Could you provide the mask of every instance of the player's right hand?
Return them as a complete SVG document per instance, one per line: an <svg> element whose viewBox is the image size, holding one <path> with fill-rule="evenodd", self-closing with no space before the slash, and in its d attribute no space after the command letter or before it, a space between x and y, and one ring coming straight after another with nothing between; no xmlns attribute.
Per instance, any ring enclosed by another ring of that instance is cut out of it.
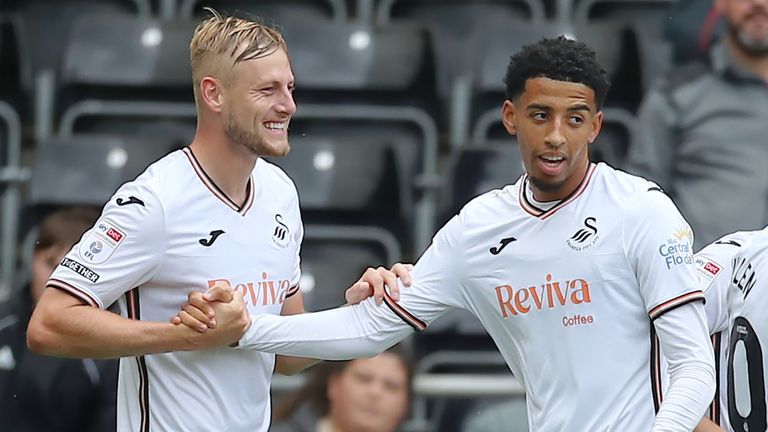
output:
<svg viewBox="0 0 768 432"><path fill-rule="evenodd" d="M191 292L188 297L189 302L184 305L178 315L172 321L195 330L200 335L190 341L198 348L221 346L228 346L240 339L250 325L250 317L246 308L242 293L238 290L221 297L215 296L210 298L230 299L227 301L217 301L207 302L204 298L204 294L200 292ZM209 327L211 319L208 310L216 318L214 327ZM193 305L193 303L205 307L201 308Z"/></svg>
<svg viewBox="0 0 768 432"><path fill-rule="evenodd" d="M404 286L409 287L412 281L410 273L413 269L413 265L409 264L395 263L391 269L387 269L383 267L374 268L369 267L357 282L345 292L345 297L347 304L354 305L370 297L374 298L375 302L379 305L383 303L386 292L386 288L390 288L390 297L395 301L399 300L399 292L398 279L402 281Z"/></svg>

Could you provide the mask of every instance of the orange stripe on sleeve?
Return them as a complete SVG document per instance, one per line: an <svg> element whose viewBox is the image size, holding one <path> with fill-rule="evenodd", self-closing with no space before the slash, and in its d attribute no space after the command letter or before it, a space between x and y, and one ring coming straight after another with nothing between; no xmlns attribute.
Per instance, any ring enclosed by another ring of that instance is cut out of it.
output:
<svg viewBox="0 0 768 432"><path fill-rule="evenodd" d="M46 287L50 287L58 289L68 293L69 294L94 307L100 307L99 302L89 293L75 286L61 280L55 279L51 279L47 282Z"/></svg>
<svg viewBox="0 0 768 432"><path fill-rule="evenodd" d="M688 303L699 300L704 301L704 293L700 290L696 290L679 296L658 305L649 311L649 315L652 320L655 320L666 312Z"/></svg>

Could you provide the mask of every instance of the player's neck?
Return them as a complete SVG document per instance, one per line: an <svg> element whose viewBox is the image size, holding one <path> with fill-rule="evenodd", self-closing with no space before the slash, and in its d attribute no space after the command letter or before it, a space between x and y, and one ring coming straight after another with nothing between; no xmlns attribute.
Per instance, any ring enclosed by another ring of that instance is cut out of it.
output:
<svg viewBox="0 0 768 432"><path fill-rule="evenodd" d="M246 199L248 180L258 158L243 149L239 152L236 146L232 146L225 142L220 142L210 139L205 139L198 134L190 145L191 150L205 172L222 192L235 203L243 203Z"/></svg>
<svg viewBox="0 0 768 432"><path fill-rule="evenodd" d="M531 190L534 200L543 203L554 202L562 200L570 196L582 183L589 172L589 167L591 163L587 162L570 175L560 186L553 190L542 189L537 186L535 181L530 181Z"/></svg>

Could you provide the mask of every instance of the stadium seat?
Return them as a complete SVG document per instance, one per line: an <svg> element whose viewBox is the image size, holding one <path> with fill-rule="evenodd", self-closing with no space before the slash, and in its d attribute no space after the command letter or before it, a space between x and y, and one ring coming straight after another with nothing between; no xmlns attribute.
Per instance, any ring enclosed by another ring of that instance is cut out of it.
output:
<svg viewBox="0 0 768 432"><path fill-rule="evenodd" d="M504 388L500 393L475 385L471 390L477 394L451 395L417 395L414 399L412 409L413 423L426 429L444 432L461 432L466 415L479 409L483 405L500 397L520 397L524 394L521 386L514 380L502 356L492 343L484 350L466 350L457 343L455 348L436 351L419 358L416 368L416 375L436 374L471 383L473 377L493 378L500 382L510 381L514 388ZM516 423L501 428L487 429L492 430L515 431ZM420 340L414 345L420 347Z"/></svg>
<svg viewBox="0 0 768 432"><path fill-rule="evenodd" d="M0 100L0 298L7 294L13 280L17 254L16 245L16 236L18 231L19 217L21 205L21 183L29 178L28 172L21 167L21 124L20 117L11 105Z"/></svg>
<svg viewBox="0 0 768 432"><path fill-rule="evenodd" d="M28 201L29 205L103 205L122 184L135 178L150 164L176 148L166 141L118 136L96 135L76 135L69 137L54 137L37 144Z"/></svg>
<svg viewBox="0 0 768 432"><path fill-rule="evenodd" d="M359 218L362 213L369 220L379 214L384 218L400 218L410 214L411 201L402 196L401 190L408 188L407 180L399 177L400 173L391 143L384 141L377 141L377 137L369 137L364 140L322 137L297 137L291 139L291 151L286 157L270 158L270 161L281 167L295 182L299 192L302 209L306 211L349 212L355 214L354 218ZM409 209L400 211L403 206Z"/></svg>
<svg viewBox="0 0 768 432"><path fill-rule="evenodd" d="M300 285L306 310L313 311L323 310L339 306L345 303L344 295L347 288L359 279L367 267L383 265L388 267L401 259L400 245L392 234L380 228L367 226L321 225L306 224L301 254L302 275Z"/></svg>
<svg viewBox="0 0 768 432"><path fill-rule="evenodd" d="M17 107L23 104L22 92L21 89L22 85L23 71L27 71L28 67L22 62L22 55L17 31L19 26L15 24L16 17L0 14L0 74L3 78L0 82L0 99ZM25 75L26 79L30 79Z"/></svg>
<svg viewBox="0 0 768 432"><path fill-rule="evenodd" d="M57 100L62 112L59 129L60 135L67 136L76 133L102 133L164 137L182 144L188 143L194 134L196 110L194 106L188 52L188 45L196 23L189 21L162 22L156 19L142 19L109 15L83 15L76 20L65 54L60 87Z"/></svg>
<svg viewBox="0 0 768 432"><path fill-rule="evenodd" d="M475 146L465 146L455 149L451 155L448 171L446 175L448 180L443 196L443 222L455 214L469 201L475 197L494 189L500 189L515 182L524 171L521 155L514 139L497 142L488 142Z"/></svg>
<svg viewBox="0 0 768 432"><path fill-rule="evenodd" d="M239 15L260 17L264 22L280 24L297 18L304 19L343 21L348 18L347 6L344 0L257 0L179 0L179 17L183 19L197 18L206 16L205 7L210 7L222 13Z"/></svg>
<svg viewBox="0 0 768 432"><path fill-rule="evenodd" d="M543 3L539 0L383 0L377 3L375 14L375 22L380 26L387 26L396 23L409 23L421 25L428 29L435 55L437 92L442 102L439 117L440 127L450 127L451 95L454 88L461 85L465 77L473 75L479 60L478 54L482 52L485 32L490 28L504 28L515 27L521 22L538 23L544 21L545 13Z"/></svg>
<svg viewBox="0 0 768 432"><path fill-rule="evenodd" d="M31 92L36 74L43 69L58 72L61 66L62 56L74 22L81 14L104 13L137 17L150 17L151 7L149 0L72 0L64 1L42 0L4 0L0 5L0 9L11 15L18 37L28 74L22 82L27 91Z"/></svg>
<svg viewBox="0 0 768 432"><path fill-rule="evenodd" d="M672 45L663 38L663 26L668 18L670 9L675 2L671 0L578 0L574 12L574 22L584 25L592 23L609 22L624 23L632 28L637 40L638 54L636 67L640 70L643 90L647 90L655 78L669 69L672 63Z"/></svg>
<svg viewBox="0 0 768 432"><path fill-rule="evenodd" d="M310 224L328 224L373 225L382 227L400 236L407 233L413 213L412 197L410 193L412 177L406 177L405 169L398 165L395 147L392 142L372 136L364 137L339 137L333 138L320 136L304 137L291 138L292 150L287 156L270 160L281 167L294 181L299 192L303 220Z"/></svg>
<svg viewBox="0 0 768 432"><path fill-rule="evenodd" d="M432 101L430 52L426 32L418 26L401 25L381 28L361 23L332 23L317 21L292 20L284 26L284 34L291 52L297 87L295 94L298 109L291 123L291 137L327 138L358 142L362 145L371 141L389 143L394 151L397 166L409 180L409 187L401 191L407 195L406 201L415 199L414 216L408 218L408 225L394 230L399 234L412 231L414 239L407 242L425 247L432 235L436 196L428 189L430 178L435 176L438 148L437 128L430 110Z"/></svg>

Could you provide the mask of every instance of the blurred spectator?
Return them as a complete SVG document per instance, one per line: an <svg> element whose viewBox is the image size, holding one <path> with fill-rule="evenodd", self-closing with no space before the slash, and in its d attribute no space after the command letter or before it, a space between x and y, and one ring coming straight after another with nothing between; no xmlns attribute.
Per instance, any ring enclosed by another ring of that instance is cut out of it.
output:
<svg viewBox="0 0 768 432"><path fill-rule="evenodd" d="M342 362L326 362L314 367L309 382L295 393L286 397L275 409L271 432L395 432L406 417L412 393L412 369L409 361L399 349L395 348L373 357Z"/></svg>
<svg viewBox="0 0 768 432"><path fill-rule="evenodd" d="M710 63L694 62L674 69L647 94L639 113L645 140L630 150L628 169L656 181L673 199L694 230L696 250L730 231L759 229L768 224L768 148L765 140L768 126L768 0L715 0L715 7L726 20L726 30L721 39L712 49Z"/></svg>
<svg viewBox="0 0 768 432"><path fill-rule="evenodd" d="M47 279L66 253L97 220L99 213L95 208L73 207L55 212L43 221L35 244L28 281L8 302L0 305L0 430L19 432L55 431L60 432L102 432L115 430L117 369L117 360L66 359L41 356L28 351L26 343L26 330L33 308L44 290Z"/></svg>
<svg viewBox="0 0 768 432"><path fill-rule="evenodd" d="M722 21L719 9L713 5L712 0L679 0L672 2L663 24L664 37L672 44L674 63L683 63L699 59L707 59L712 44L722 32Z"/></svg>

